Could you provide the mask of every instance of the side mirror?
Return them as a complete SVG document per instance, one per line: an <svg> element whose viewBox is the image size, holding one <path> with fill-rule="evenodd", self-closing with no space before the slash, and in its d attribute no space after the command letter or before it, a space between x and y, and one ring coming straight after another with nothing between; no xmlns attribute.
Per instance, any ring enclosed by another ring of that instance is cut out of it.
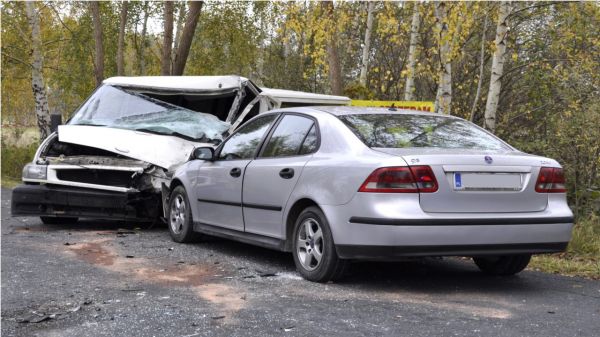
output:
<svg viewBox="0 0 600 337"><path fill-rule="evenodd" d="M195 159L209 161L213 161L214 159L214 149L211 147L197 147L199 148L195 148L192 154L192 159Z"/></svg>

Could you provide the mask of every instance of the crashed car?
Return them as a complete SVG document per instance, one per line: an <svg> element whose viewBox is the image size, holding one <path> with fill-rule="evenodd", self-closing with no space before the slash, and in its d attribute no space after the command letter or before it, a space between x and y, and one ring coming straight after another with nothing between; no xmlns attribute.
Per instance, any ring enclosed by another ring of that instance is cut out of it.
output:
<svg viewBox="0 0 600 337"><path fill-rule="evenodd" d="M346 97L258 87L248 79L238 76L191 76L151 77L114 77L105 80L77 110L69 121L41 143L32 161L24 167L22 176L23 184L13 190L11 210L13 216L40 216L43 223L64 223L77 221L79 217L145 221L154 221L163 217L163 194L175 169L188 160L195 147L216 146L232 131L256 115L276 108L315 105L349 105L350 99Z"/></svg>

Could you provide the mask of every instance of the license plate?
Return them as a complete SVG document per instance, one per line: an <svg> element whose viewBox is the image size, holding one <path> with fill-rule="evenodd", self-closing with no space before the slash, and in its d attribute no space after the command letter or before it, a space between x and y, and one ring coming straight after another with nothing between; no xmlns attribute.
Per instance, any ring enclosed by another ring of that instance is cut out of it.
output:
<svg viewBox="0 0 600 337"><path fill-rule="evenodd" d="M517 173L473 173L455 172L453 178L453 186L455 190L509 190L513 191L522 189L522 183L521 174Z"/></svg>

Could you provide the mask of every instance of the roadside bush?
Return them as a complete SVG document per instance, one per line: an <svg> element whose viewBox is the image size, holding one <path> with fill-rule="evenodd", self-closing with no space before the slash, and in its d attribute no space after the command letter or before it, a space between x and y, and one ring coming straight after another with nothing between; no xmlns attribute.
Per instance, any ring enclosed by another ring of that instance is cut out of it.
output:
<svg viewBox="0 0 600 337"><path fill-rule="evenodd" d="M569 253L577 255L594 257L600 259L600 216L592 214L584 218L578 220L574 228L572 235L572 239L569 245L568 252Z"/></svg>
<svg viewBox="0 0 600 337"><path fill-rule="evenodd" d="M1 157L1 174L3 179L20 180L24 165L31 161L39 145L34 143L24 147L20 147L6 144L5 142L2 142Z"/></svg>

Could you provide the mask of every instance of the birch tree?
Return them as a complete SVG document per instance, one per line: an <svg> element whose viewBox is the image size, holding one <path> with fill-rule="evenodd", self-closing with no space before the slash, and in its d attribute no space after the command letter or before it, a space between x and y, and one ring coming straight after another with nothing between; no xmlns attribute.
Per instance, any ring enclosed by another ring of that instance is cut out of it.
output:
<svg viewBox="0 0 600 337"><path fill-rule="evenodd" d="M167 0L164 4L164 37L162 53L161 62L161 75L171 75L171 58L173 39L173 2Z"/></svg>
<svg viewBox="0 0 600 337"><path fill-rule="evenodd" d="M203 1L189 1L189 11L178 43L178 47L172 70L172 74L178 76L183 75L183 74L196 28L203 5Z"/></svg>
<svg viewBox="0 0 600 337"><path fill-rule="evenodd" d="M493 55L490 82L485 111L485 128L495 133L496 125L496 115L501 88L501 81L505 61L508 27L508 17L511 11L511 7L510 2L505 1L500 4L496 32L496 36L494 42L495 49Z"/></svg>
<svg viewBox="0 0 600 337"><path fill-rule="evenodd" d="M415 83L414 82L416 66L417 54L417 46L419 37L420 21L419 5L416 1L414 4L410 33L410 39L408 59L407 70L406 69L407 75L405 84L404 97L404 101L410 101L414 100Z"/></svg>
<svg viewBox="0 0 600 337"><path fill-rule="evenodd" d="M117 55L117 61L116 59L117 67L117 72L118 76L124 76L124 52L125 30L127 21L128 9L128 2L124 0L121 4L120 19L120 23L118 40Z"/></svg>
<svg viewBox="0 0 600 337"><path fill-rule="evenodd" d="M362 53L362 60L360 73L359 82L363 87L367 87L367 74L369 63L369 56L371 44L371 38L373 22L373 14L375 5L375 1L369 1L367 7L367 22L366 29L364 37L364 43Z"/></svg>
<svg viewBox="0 0 600 337"><path fill-rule="evenodd" d="M104 78L104 57L103 36L101 20L100 15L100 6L98 1L90 1L90 7L92 19L94 36L95 44L95 57L94 68L96 83L97 86L101 85Z"/></svg>
<svg viewBox="0 0 600 337"><path fill-rule="evenodd" d="M37 124L40 134L40 140L44 140L50 133L50 115L43 74L43 64L42 43L40 31L40 23L39 14L36 9L34 2L28 1L25 3L26 9L26 13L31 30L31 42L32 62L31 66L32 74L32 79L31 83L35 104Z"/></svg>
<svg viewBox="0 0 600 337"><path fill-rule="evenodd" d="M436 24L438 32L439 61L438 80L438 86L435 103L435 113L450 114L451 109L452 91L452 73L450 37L448 31L448 5L444 2L436 2L435 7L435 12Z"/></svg>

